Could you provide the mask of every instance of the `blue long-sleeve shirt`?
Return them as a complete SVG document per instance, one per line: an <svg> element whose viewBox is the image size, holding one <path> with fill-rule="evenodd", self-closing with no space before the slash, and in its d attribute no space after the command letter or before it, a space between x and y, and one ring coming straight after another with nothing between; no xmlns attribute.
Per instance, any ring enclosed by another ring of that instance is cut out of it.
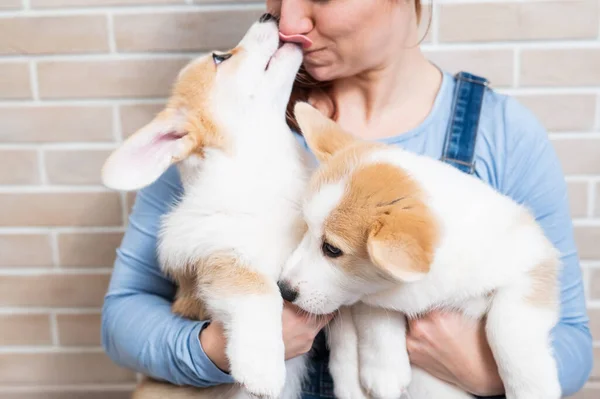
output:
<svg viewBox="0 0 600 399"><path fill-rule="evenodd" d="M177 384L204 386L233 382L231 376L218 369L205 354L199 342L199 332L206 321L191 321L172 314L170 308L175 292L175 285L161 273L156 256L156 241L160 219L182 192L177 169L172 167L153 184L138 192L123 240L118 250L110 285L105 298L102 317L102 343L109 357L116 363L153 377ZM561 276L561 310L560 321L553 331L553 347L558 366L561 386L565 397L579 390L588 378L592 367L592 340L588 325L582 278L569 210L566 185L559 162L545 130L529 110L510 97L497 93L485 96L480 123L475 158L477 175L496 189L530 208L550 239L562 253L563 269ZM452 77L446 73L430 114L417 128L382 141L437 158L441 155L446 129L449 119L454 83Z"/></svg>

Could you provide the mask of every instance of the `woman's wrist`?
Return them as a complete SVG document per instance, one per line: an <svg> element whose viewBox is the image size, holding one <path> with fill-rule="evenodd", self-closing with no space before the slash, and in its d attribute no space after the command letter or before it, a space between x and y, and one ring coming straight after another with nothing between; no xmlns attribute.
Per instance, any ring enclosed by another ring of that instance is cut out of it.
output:
<svg viewBox="0 0 600 399"><path fill-rule="evenodd" d="M223 330L221 324L214 322L216 323L210 323L200 331L199 338L202 348L209 359L221 370L227 374L229 371L229 363L225 353L225 339Z"/></svg>

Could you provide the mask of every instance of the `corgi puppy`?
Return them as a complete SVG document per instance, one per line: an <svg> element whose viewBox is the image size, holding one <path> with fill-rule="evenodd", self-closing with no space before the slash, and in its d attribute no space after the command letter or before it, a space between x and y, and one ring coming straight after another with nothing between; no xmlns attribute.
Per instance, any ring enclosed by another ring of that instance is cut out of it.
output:
<svg viewBox="0 0 600 399"><path fill-rule="evenodd" d="M188 318L217 320L223 323L227 341L226 354L230 364L230 372L240 388L224 387L201 389L176 388L156 383L137 391L137 398L170 397L226 397L298 398L305 369L304 358L298 357L285 362L282 334L282 298L277 285L281 269L301 238L302 229L299 201L307 180L306 153L286 123L286 110L293 83L302 61L302 50L294 43L280 44L276 19L267 13L252 25L236 47L226 52L215 52L194 60L181 70L165 108L150 122L126 140L109 157L103 167L102 177L104 185L117 190L136 190L152 183L175 163L181 175L183 195L164 217L158 237L158 257L162 270L178 284L178 291L173 311Z"/></svg>
<svg viewBox="0 0 600 399"><path fill-rule="evenodd" d="M284 267L279 284L283 297L310 313L321 314L341 310L342 316L330 329L331 371L339 398L398 398L408 389L409 398L467 398L472 397L410 366L405 343L405 317L414 317L436 308L452 308L476 319L485 318L486 333L509 399L553 399L561 396L556 362L552 355L549 335L559 316L559 254L529 211L476 178L438 160L412 153L395 146L357 140L307 103L296 103L294 112L307 144L320 162L307 187L302 209L308 231Z"/></svg>

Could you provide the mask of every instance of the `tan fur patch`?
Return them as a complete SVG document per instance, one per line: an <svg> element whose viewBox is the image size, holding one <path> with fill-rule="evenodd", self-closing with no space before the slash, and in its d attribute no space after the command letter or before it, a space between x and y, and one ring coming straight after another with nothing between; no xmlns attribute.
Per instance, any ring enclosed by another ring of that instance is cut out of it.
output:
<svg viewBox="0 0 600 399"><path fill-rule="evenodd" d="M172 311L176 314L194 320L205 320L211 318L199 296L205 295L230 297L239 295L260 294L268 291L268 283L265 277L245 267L240 259L228 253L218 253L200 261L191 267L184 273L174 276L178 286L176 298L172 306ZM229 398L242 388L237 384L224 384L207 388L180 387L146 378L136 387L132 399L205 399Z"/></svg>
<svg viewBox="0 0 600 399"><path fill-rule="evenodd" d="M195 270L197 278L196 284L200 292L210 292L210 296L232 296L258 294L263 294L269 292L269 285L266 277L246 267L240 259L232 255L225 253L217 253L202 261L198 264Z"/></svg>
<svg viewBox="0 0 600 399"><path fill-rule="evenodd" d="M188 266L185 271L177 273L168 273L169 276L175 280L177 287L176 297L171 308L174 313L193 320L210 320L211 316L203 303L202 296L210 293L211 297L228 297L240 295L261 294L269 292L269 285L266 277L247 268L240 259L228 253L217 253Z"/></svg>
<svg viewBox="0 0 600 399"><path fill-rule="evenodd" d="M330 158L324 163L322 167L316 170L311 178L307 188L307 193L311 195L317 192L324 184L334 184L338 182L343 178L350 175L352 172L365 158L378 149L383 148L383 144L372 142L358 142L338 152L335 156Z"/></svg>
<svg viewBox="0 0 600 399"><path fill-rule="evenodd" d="M303 135L309 147L317 159L322 162L328 160L332 155L354 143L358 140L348 133L342 130L338 124L324 115L317 109L305 102L298 102L294 108L294 113Z"/></svg>
<svg viewBox="0 0 600 399"><path fill-rule="evenodd" d="M371 164L360 166L351 174L346 195L328 217L324 225L325 237L349 255L340 258L341 266L348 272L354 275L361 275L366 272L357 266L363 263L358 261L370 260L367 244L369 240L377 240L387 246L386 250L379 253L392 253L399 250L407 261L402 263L413 272L423 273L429 270L438 236L436 223L433 216L423 201L422 194L418 184L399 168L388 164Z"/></svg>
<svg viewBox="0 0 600 399"><path fill-rule="evenodd" d="M217 253L188 267L185 272L173 276L178 286L175 300L172 306L172 312L194 320L205 320L211 317L199 297L208 293L213 297L227 297L241 295L268 293L269 289L266 277L245 267L242 261L229 253Z"/></svg>
<svg viewBox="0 0 600 399"><path fill-rule="evenodd" d="M185 138L189 153L195 153L202 156L206 147L221 148L224 144L224 139L211 113L211 106L210 99L216 73L216 68L210 56L202 61L191 65L184 71L175 84L165 112L183 112L186 117L186 123L184 129L188 134Z"/></svg>
<svg viewBox="0 0 600 399"><path fill-rule="evenodd" d="M554 257L548 256L548 258L533 267L527 274L531 279L531 291L525 300L536 306L549 307L554 307L558 305L559 300L559 288L558 275L560 267L560 261L558 251ZM518 219L517 228L521 228L523 226L530 227L536 230L541 234L545 234L531 212L523 207Z"/></svg>
<svg viewBox="0 0 600 399"><path fill-rule="evenodd" d="M299 243L300 242L301 242L304 236L308 229L308 225L303 217L299 217L295 220L293 232L295 238L295 242Z"/></svg>
<svg viewBox="0 0 600 399"><path fill-rule="evenodd" d="M179 280L176 298L172 306L172 310L174 313L186 318L193 320L205 320L209 318L209 316L202 302L198 300L196 278L191 275Z"/></svg>
<svg viewBox="0 0 600 399"><path fill-rule="evenodd" d="M542 262L529 271L528 274L532 281L531 293L527 296L526 300L533 305L544 307L555 307L559 301L558 278L559 264L560 264L558 259L549 259Z"/></svg>
<svg viewBox="0 0 600 399"><path fill-rule="evenodd" d="M203 260L190 268L194 274L187 272L175 277L178 286L176 298L172 306L172 311L176 314L194 320L205 320L211 318L198 294L209 292L213 296L229 296L262 293L268 291L266 278L259 274L244 267L242 262L236 257L226 253L220 253ZM158 381L145 377L136 388L131 399L223 399L231 397L242 388L239 384L223 384L206 388L182 387Z"/></svg>

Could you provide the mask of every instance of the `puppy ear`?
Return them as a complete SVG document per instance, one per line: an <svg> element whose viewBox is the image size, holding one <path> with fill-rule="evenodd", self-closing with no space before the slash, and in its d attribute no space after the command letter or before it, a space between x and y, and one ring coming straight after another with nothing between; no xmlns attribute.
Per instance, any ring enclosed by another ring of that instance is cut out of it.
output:
<svg viewBox="0 0 600 399"><path fill-rule="evenodd" d="M367 249L371 262L387 276L397 281L406 282L417 281L426 276L433 260L433 254L436 237L436 230L431 218L422 210L413 210L405 211L401 209L386 212L379 217L370 230L367 241Z"/></svg>
<svg viewBox="0 0 600 399"><path fill-rule="evenodd" d="M128 138L108 157L102 168L102 181L105 186L117 190L137 190L152 183L166 171L170 165L187 157L194 147L194 141L188 130L186 115L183 111L167 108L161 112L150 122Z"/></svg>
<svg viewBox="0 0 600 399"><path fill-rule="evenodd" d="M326 161L335 153L357 141L355 138L346 132L334 121L324 115L318 110L311 105L305 102L297 102L294 107L294 114L299 126L308 146L320 162Z"/></svg>

